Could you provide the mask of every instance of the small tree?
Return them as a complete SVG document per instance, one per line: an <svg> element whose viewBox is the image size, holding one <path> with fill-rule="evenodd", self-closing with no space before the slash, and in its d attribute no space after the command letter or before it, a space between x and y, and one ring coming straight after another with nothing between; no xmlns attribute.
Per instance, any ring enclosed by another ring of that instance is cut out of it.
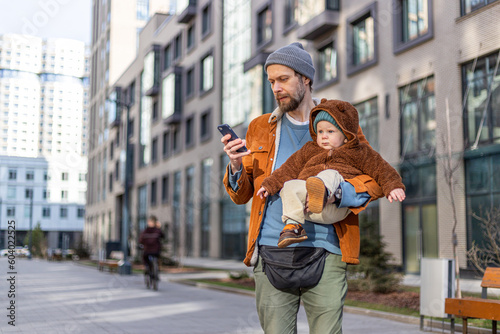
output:
<svg viewBox="0 0 500 334"><path fill-rule="evenodd" d="M479 221L479 225L481 229L484 241L481 245L473 241L471 247L467 253L467 257L472 265L481 272L484 273L486 267L491 266L500 267L500 208L493 208L480 216L473 213L473 217Z"/></svg>
<svg viewBox="0 0 500 334"><path fill-rule="evenodd" d="M349 271L352 276L359 279L355 284L354 288L364 291L368 291L382 293L388 293L396 291L400 285L402 277L397 271L395 266L389 263L392 258L391 254L385 251L386 244L383 242L382 237L378 231L378 225L373 221L368 220L359 223L362 230L360 245L360 265L356 266L350 266Z"/></svg>
<svg viewBox="0 0 500 334"><path fill-rule="evenodd" d="M28 233L24 239L24 245L28 245L29 243L30 233L32 233L32 246L31 253L32 251L32 256L41 257L42 257L45 251L46 247L46 240L44 234L42 230L39 222L35 227L32 231L33 232L28 232Z"/></svg>

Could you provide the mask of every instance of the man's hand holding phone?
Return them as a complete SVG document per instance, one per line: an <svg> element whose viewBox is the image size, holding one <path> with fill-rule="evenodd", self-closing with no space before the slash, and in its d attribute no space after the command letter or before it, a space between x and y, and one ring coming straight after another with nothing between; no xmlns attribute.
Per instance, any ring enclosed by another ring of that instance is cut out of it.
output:
<svg viewBox="0 0 500 334"><path fill-rule="evenodd" d="M234 173L240 170L242 162L242 157L250 154L250 150L246 149L246 141L239 138L230 127L226 124L218 125L218 129L223 136L220 141L224 144L224 150L228 156L230 160L231 170Z"/></svg>

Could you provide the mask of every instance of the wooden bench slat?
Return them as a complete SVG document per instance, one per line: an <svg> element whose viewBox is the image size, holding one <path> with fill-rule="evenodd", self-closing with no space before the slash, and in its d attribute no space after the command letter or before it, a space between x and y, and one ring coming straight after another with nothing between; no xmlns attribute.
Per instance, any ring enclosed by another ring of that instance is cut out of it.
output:
<svg viewBox="0 0 500 334"><path fill-rule="evenodd" d="M445 301L445 313L450 314L465 318L476 318L492 320L500 320L500 300L496 300L476 298L447 298Z"/></svg>
<svg viewBox="0 0 500 334"><path fill-rule="evenodd" d="M482 280L481 287L492 288L500 288L500 268L487 267L486 269Z"/></svg>

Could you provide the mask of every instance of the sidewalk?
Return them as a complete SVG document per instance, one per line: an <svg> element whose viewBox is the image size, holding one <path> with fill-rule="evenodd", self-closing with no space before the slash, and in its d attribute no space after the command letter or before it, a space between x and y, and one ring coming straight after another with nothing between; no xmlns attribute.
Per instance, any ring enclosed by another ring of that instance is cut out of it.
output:
<svg viewBox="0 0 500 334"><path fill-rule="evenodd" d="M90 267L71 262L49 262L42 260L16 259L16 296L8 300L2 299L3 316L0 325L0 333L50 334L55 333L94 333L131 334L158 333L181 334L262 334L256 310L254 297L185 285L176 283L170 280L181 276L173 276L160 282L159 291L152 291L145 288L142 275L121 276L115 273L101 272L94 267ZM375 317L362 314L346 313L344 317L343 334L400 334L421 334L418 324L412 324L395 321L382 317ZM1 278L0 293L6 297L9 287L6 280L8 269L7 259L0 258ZM6 308L12 299L16 306L16 327L7 324ZM305 311L301 307L298 314L298 333L309 333ZM224 262L224 268L238 269L236 262ZM228 274L222 271L207 273L211 275Z"/></svg>

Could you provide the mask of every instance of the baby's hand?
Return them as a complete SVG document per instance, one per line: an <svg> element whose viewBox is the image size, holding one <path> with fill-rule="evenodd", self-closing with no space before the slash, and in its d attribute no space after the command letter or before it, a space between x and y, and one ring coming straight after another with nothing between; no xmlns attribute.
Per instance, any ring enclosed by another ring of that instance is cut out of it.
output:
<svg viewBox="0 0 500 334"><path fill-rule="evenodd" d="M398 188L393 190L392 190L387 198L391 204L393 201L398 201L402 202L405 198L406 196L404 191L402 188Z"/></svg>
<svg viewBox="0 0 500 334"><path fill-rule="evenodd" d="M263 187L262 187L258 190L257 195L262 199L268 196L268 194L267 190Z"/></svg>

